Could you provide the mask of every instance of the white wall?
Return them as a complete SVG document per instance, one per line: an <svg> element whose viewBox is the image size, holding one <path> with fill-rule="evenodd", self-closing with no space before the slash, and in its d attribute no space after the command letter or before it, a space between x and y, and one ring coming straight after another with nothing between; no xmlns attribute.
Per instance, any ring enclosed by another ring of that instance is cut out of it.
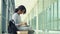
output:
<svg viewBox="0 0 60 34"><path fill-rule="evenodd" d="M27 11L28 12L24 15L20 17L22 17L22 21L24 21L25 18L31 10L35 5L37 1L38 0L15 0L15 8L16 8L20 5L24 5L26 7Z"/></svg>

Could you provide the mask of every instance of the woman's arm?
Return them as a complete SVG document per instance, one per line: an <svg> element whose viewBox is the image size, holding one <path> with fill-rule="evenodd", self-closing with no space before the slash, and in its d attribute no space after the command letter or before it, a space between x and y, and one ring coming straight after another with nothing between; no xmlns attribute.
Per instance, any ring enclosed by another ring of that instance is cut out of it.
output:
<svg viewBox="0 0 60 34"><path fill-rule="evenodd" d="M15 13L12 17L12 18L15 22L16 27L17 26L20 26L20 24L17 24L18 20L17 22L18 15L16 14Z"/></svg>

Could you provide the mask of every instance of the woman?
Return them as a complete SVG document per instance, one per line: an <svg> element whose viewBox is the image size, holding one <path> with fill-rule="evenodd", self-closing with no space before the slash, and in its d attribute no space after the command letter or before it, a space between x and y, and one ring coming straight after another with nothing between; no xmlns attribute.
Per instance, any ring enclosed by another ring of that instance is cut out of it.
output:
<svg viewBox="0 0 60 34"><path fill-rule="evenodd" d="M20 19L20 14L25 14L26 12L26 8L22 5L19 6L19 7L15 9L15 13L12 15L12 19L15 21L15 25L18 26L20 26L21 20L20 21L21 17Z"/></svg>
<svg viewBox="0 0 60 34"><path fill-rule="evenodd" d="M25 14L26 12L26 8L22 5L19 6L19 7L15 9L15 13L12 15L12 19L14 22L12 23L16 25L15 26L19 29L20 29L20 25L21 21L20 14ZM13 34L18 34L16 32L14 33L13 31Z"/></svg>

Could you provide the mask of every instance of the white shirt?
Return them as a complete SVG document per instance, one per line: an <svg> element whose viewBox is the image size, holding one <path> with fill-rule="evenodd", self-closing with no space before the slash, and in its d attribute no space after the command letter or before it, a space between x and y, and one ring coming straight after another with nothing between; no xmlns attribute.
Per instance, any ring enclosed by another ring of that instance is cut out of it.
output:
<svg viewBox="0 0 60 34"><path fill-rule="evenodd" d="M20 24L21 23L21 19L20 15L19 15L16 13L15 12L12 16L12 18L15 22L15 24Z"/></svg>

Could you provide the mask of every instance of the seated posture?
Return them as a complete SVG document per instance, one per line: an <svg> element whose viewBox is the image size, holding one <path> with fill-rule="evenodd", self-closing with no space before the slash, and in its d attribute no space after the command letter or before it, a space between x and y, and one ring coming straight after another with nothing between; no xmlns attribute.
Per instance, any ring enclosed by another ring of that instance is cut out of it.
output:
<svg viewBox="0 0 60 34"><path fill-rule="evenodd" d="M18 8L16 8L14 14L12 15L12 20L14 20L14 22L11 22L9 23L10 26L8 26L8 29L10 28L11 30L14 30L10 32L13 32L13 34L15 34L17 30L14 29L16 27L18 30L20 26L21 20L20 16L21 14L25 14L26 13L26 9L25 6L21 5ZM10 26L12 26L10 27ZM15 31L13 32L13 31ZM11 25L10 25L11 24ZM13 27L14 27L14 28ZM9 30L8 30L9 31ZM15 32L15 33L14 32Z"/></svg>

